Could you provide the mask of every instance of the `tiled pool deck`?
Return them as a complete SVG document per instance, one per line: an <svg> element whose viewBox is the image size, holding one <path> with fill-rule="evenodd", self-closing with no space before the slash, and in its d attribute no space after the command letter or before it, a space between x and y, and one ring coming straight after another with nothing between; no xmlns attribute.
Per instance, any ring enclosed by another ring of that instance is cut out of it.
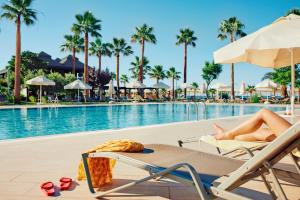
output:
<svg viewBox="0 0 300 200"><path fill-rule="evenodd" d="M16 140L0 142L0 163L1 167L0 178L0 199L7 200L21 199L26 200L44 199L49 198L44 196L39 187L40 183L47 181L52 181L57 185L59 182L59 178L63 176L76 177L76 173L81 153L88 149L105 141L113 139L132 139L144 143L162 143L166 144L177 145L177 140L182 138L202 135L214 132L211 127L212 123L217 122L225 127L233 127L248 117L235 117L233 118L192 122L188 122L165 125L98 132L73 134L65 135ZM184 200L197 199L194 189L177 183L166 180L163 180L158 182L152 181L136 186L118 193L114 193L104 198L105 199L177 199ZM145 172L118 162L114 172L114 186L131 181L147 175ZM57 193L55 197L50 197L50 199L76 200L79 199L85 200L94 199L88 189L86 182L76 182L71 190ZM255 199L271 199L262 183L259 179L250 182L239 188L236 192ZM300 198L300 187L288 183L284 183L284 187L289 199L295 200ZM212 147L196 144L188 145L189 148L199 148L206 151L215 151ZM295 118L294 121L300 120Z"/></svg>

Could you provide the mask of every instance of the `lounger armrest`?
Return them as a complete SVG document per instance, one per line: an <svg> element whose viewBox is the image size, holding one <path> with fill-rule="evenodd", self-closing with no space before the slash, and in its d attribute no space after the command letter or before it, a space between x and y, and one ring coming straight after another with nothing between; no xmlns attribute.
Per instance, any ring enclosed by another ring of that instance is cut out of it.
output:
<svg viewBox="0 0 300 200"><path fill-rule="evenodd" d="M239 151L243 151L240 153L236 154L233 156L231 157L238 157L242 155L247 154L251 157L255 156L254 155L253 152L259 150L263 149L267 144L263 144L256 147L252 148L242 147L244 146L242 146L226 152L220 154L223 156L226 156L233 153Z"/></svg>

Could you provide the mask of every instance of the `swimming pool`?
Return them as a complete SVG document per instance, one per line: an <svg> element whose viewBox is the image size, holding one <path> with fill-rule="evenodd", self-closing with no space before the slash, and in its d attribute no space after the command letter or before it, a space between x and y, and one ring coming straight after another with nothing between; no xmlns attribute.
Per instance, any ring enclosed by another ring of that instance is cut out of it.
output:
<svg viewBox="0 0 300 200"><path fill-rule="evenodd" d="M173 104L145 104L139 105L87 106L65 107L32 108L18 109L0 109L0 116L1 121L0 128L0 140L59 134L110 129L118 129L128 127L149 125L194 120L197 118L196 110L194 105L190 105L190 109L188 109L188 104ZM255 113L263 107L261 106L231 105L206 105L206 114L204 114L204 107L200 105L198 119L207 119L231 116L235 116ZM276 107L270 106L268 108L274 111L281 111L285 109L284 107Z"/></svg>

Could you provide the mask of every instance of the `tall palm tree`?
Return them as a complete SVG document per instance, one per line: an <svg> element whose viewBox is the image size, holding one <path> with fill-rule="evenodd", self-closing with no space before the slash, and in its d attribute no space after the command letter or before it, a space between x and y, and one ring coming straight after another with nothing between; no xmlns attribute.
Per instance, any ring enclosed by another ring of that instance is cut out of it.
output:
<svg viewBox="0 0 300 200"><path fill-rule="evenodd" d="M3 5L2 7L3 13L1 14L1 18L5 18L9 20L14 22L16 25L16 46L15 65L14 90L15 102L18 103L20 102L20 75L21 53L21 25L22 21L25 25L30 26L28 25L33 25L37 19L36 15L36 11L33 9L31 7L33 0L9 0L8 3Z"/></svg>
<svg viewBox="0 0 300 200"><path fill-rule="evenodd" d="M223 40L229 38L229 39L231 43L235 41L238 37L243 37L247 35L245 34L247 33L243 32L244 26L245 28L244 24L235 17L231 17L231 18L222 21L219 27L219 32L218 39ZM233 99L235 98L234 89L234 65L232 62L231 67L231 98Z"/></svg>
<svg viewBox="0 0 300 200"><path fill-rule="evenodd" d="M110 50L111 44L109 43L103 43L101 39L102 38L97 38L95 41L90 43L91 47L89 49L89 54L92 55L96 55L98 58L99 74L102 70L102 56L106 56L111 57L112 53Z"/></svg>
<svg viewBox="0 0 300 200"><path fill-rule="evenodd" d="M180 72L177 72L175 68L176 67L170 67L168 71L166 72L166 76L172 80L172 99L175 100L175 80L179 80L180 78Z"/></svg>
<svg viewBox="0 0 300 200"><path fill-rule="evenodd" d="M196 91L199 87L198 83L194 82L190 85L192 85L194 92L194 101L196 96Z"/></svg>
<svg viewBox="0 0 300 200"><path fill-rule="evenodd" d="M197 40L197 37L194 36L194 31L188 28L184 28L186 29L180 29L180 34L176 36L177 38L176 46L177 45L183 44L184 46L184 78L183 82L186 83L187 81L187 48L190 44L193 47L197 46L196 45L195 41ZM186 99L186 88L184 91L184 96Z"/></svg>
<svg viewBox="0 0 300 200"><path fill-rule="evenodd" d="M77 34L84 34L84 52L85 56L84 69L84 82L87 83L89 82L88 77L89 79L88 64L88 59L89 39L89 34L94 37L99 37L101 36L99 32L101 29L100 20L94 17L92 13L90 11L86 11L83 15L79 14L75 15L76 20L76 24L75 22L72 27L72 31Z"/></svg>
<svg viewBox="0 0 300 200"><path fill-rule="evenodd" d="M109 47L112 53L116 58L116 72L117 90L117 94L119 97L119 65L120 55L127 56L128 56L133 53L131 46L127 45L126 41L122 38L113 38L113 41L111 46Z"/></svg>
<svg viewBox="0 0 300 200"><path fill-rule="evenodd" d="M164 79L166 76L164 69L163 71L163 66L161 65L157 65L153 66L153 67L149 73L150 78L155 79L156 79L156 83L159 83L159 81ZM158 99L159 96L159 90L158 88L156 94Z"/></svg>
<svg viewBox="0 0 300 200"><path fill-rule="evenodd" d="M61 50L61 51L65 51L72 52L72 73L75 74L76 72L76 53L78 53L82 51L84 47L83 45L85 40L78 35L65 35L64 37L65 39L65 43L60 46Z"/></svg>
<svg viewBox="0 0 300 200"><path fill-rule="evenodd" d="M140 58L137 56L135 56L134 62L133 60L130 64L132 65L132 67L128 69L131 71L132 75L131 77L134 79L138 80L140 68ZM149 64L149 59L148 61L147 57L144 57L143 66L143 79L145 79L145 76L151 68L151 66L147 64Z"/></svg>
<svg viewBox="0 0 300 200"><path fill-rule="evenodd" d="M147 42L155 44L156 42L156 38L154 34L153 33L153 27L148 26L147 24L143 24L142 26L134 28L136 29L136 33L131 36L131 41L134 42L139 42L141 45L141 59L139 68L139 72L138 81L143 82L143 78L144 72L143 74L144 66L144 58L145 42Z"/></svg>
<svg viewBox="0 0 300 200"><path fill-rule="evenodd" d="M124 86L125 87L126 87L126 83L130 82L129 81L129 79L127 75L126 74L122 74L120 78L120 82L122 82Z"/></svg>

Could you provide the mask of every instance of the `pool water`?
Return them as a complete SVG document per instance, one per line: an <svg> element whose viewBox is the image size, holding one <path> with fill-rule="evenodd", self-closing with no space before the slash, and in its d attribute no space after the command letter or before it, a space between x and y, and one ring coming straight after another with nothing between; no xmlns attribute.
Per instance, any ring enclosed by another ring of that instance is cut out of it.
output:
<svg viewBox="0 0 300 200"><path fill-rule="evenodd" d="M91 106L61 107L13 109L0 109L0 116L1 121L0 128L0 140L7 139L21 138L39 136L89 131L111 129L118 129L128 127L160 124L193 120L197 120L196 106L190 104L190 110L188 104L169 104L151 104L135 105ZM263 107L261 106L231 105L206 105L206 114L204 114L204 107L199 105L198 119L207 119L224 117L229 116L236 116L255 113ZM274 111L281 111L285 109L284 107L271 107L267 107Z"/></svg>

